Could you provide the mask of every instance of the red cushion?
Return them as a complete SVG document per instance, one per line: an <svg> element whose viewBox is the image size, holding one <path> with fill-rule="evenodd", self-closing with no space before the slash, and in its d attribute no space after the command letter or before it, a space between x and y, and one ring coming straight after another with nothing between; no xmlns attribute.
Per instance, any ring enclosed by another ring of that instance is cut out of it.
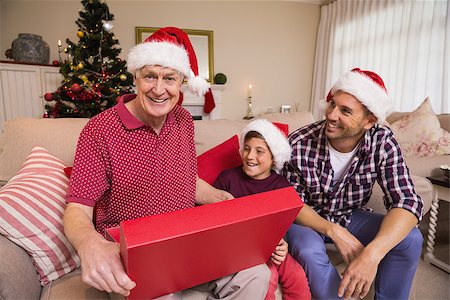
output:
<svg viewBox="0 0 450 300"><path fill-rule="evenodd" d="M67 177L70 178L72 171L72 167L67 167L63 169L64 172Z"/></svg>
<svg viewBox="0 0 450 300"><path fill-rule="evenodd" d="M210 149L197 157L198 167L198 176L207 182L212 185L219 174L221 172L226 169L232 168L238 166L242 163L241 158L239 152L239 140L237 134L231 138L220 144Z"/></svg>

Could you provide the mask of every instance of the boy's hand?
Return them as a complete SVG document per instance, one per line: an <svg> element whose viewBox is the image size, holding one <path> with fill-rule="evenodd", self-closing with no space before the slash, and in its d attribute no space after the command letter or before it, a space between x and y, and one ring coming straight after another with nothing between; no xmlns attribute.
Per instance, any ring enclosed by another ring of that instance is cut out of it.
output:
<svg viewBox="0 0 450 300"><path fill-rule="evenodd" d="M282 238L272 254L271 259L274 264L279 265L284 261L286 256L288 252L288 246L287 242L283 239Z"/></svg>

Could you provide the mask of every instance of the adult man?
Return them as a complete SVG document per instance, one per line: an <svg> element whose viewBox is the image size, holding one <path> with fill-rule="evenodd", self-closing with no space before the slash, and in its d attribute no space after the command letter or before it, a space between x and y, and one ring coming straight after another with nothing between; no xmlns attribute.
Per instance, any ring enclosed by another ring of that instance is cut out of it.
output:
<svg viewBox="0 0 450 300"><path fill-rule="evenodd" d="M201 95L205 94L209 86L204 79L198 77L198 68L194 51L187 35L178 28L167 27L159 30L142 43L131 49L128 58L128 68L135 78L137 93L134 99L121 101L114 107L92 118L80 134L67 200L68 204L64 216L65 233L80 256L83 281L98 289L127 296L136 285L126 274L120 261L118 244L105 240L105 229L119 225L119 221L190 208L197 204L209 203L231 198L230 194L213 188L197 177L197 171L193 121L190 113L178 105L182 81L187 77L189 88ZM267 291L270 273L267 267L263 264L214 281L207 285L214 299L225 299L246 298L263 299ZM180 293L163 298L181 298ZM209 245L198 245L205 248Z"/></svg>
<svg viewBox="0 0 450 300"><path fill-rule="evenodd" d="M373 72L354 69L341 77L334 85L327 97L325 119L299 129L290 135L289 140L293 150L290 162L285 167L283 172L306 204L287 233L287 238L292 255L301 263L307 274L313 297L319 299L330 299L366 296L375 278L375 299L407 299L418 262L423 238L415 226L422 217L422 201L415 191L400 149L390 129L382 125L391 105L382 79ZM385 194L384 199L388 212L385 216L373 213L365 209L376 181L380 184ZM342 279L329 260L324 246L325 242L333 242L348 266L342 274Z"/></svg>

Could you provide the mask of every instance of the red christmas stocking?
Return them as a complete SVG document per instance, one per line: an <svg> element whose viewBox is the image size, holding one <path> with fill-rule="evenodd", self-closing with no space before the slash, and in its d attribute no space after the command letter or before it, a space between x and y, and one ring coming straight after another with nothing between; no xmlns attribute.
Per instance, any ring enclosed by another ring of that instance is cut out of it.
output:
<svg viewBox="0 0 450 300"><path fill-rule="evenodd" d="M205 97L204 110L205 113L210 113L215 107L215 103L213 95L210 88L208 90L204 97Z"/></svg>

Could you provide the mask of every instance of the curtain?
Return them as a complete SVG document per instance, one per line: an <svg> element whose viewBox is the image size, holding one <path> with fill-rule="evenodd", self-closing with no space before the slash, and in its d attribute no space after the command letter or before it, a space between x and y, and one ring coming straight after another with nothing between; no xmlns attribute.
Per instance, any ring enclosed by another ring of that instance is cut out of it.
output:
<svg viewBox="0 0 450 300"><path fill-rule="evenodd" d="M393 111L413 111L428 95L435 113L450 113L449 85L450 81L450 20L450 5L444 0L337 0L330 4L322 7L317 40L311 103L311 109L316 119L322 118L316 103L325 97L333 84L340 76L355 67L365 70L371 70L381 76L394 103Z"/></svg>

